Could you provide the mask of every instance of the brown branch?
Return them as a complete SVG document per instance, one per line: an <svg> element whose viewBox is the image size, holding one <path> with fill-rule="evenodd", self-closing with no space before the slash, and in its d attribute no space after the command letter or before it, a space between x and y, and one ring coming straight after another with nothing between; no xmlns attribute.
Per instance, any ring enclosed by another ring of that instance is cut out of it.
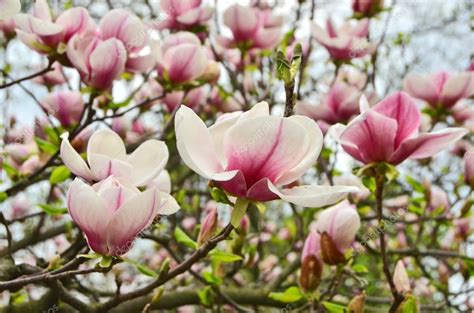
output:
<svg viewBox="0 0 474 313"><path fill-rule="evenodd" d="M35 77L43 75L53 70L53 61L52 63L51 59L47 67L42 70L38 72L24 77L10 82L2 85L0 85L0 89L8 88L9 87L22 82L28 80L35 78ZM2 73L7 76L7 73L3 70L2 69Z"/></svg>

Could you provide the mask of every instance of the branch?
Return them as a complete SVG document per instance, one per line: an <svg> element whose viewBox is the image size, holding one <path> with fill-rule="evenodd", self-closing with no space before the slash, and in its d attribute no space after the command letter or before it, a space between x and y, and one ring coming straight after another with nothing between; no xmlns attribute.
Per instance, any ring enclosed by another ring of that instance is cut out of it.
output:
<svg viewBox="0 0 474 313"><path fill-rule="evenodd" d="M13 81L2 85L0 85L0 89L8 88L9 87L27 80L29 80L38 76L44 75L45 74L53 70L52 65L53 63L50 59L48 66L44 69L38 72L19 79ZM2 69L2 74L3 72L6 76L8 74L3 70Z"/></svg>

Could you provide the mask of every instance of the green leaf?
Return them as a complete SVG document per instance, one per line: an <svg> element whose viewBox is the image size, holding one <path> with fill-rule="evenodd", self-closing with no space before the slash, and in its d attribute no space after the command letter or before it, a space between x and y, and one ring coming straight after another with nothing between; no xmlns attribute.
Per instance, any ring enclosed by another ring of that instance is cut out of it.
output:
<svg viewBox="0 0 474 313"><path fill-rule="evenodd" d="M15 168L9 164L5 162L3 162L3 168L6 172L9 177L14 177L19 175L19 171Z"/></svg>
<svg viewBox="0 0 474 313"><path fill-rule="evenodd" d="M362 181L363 185L373 193L375 191L376 187L376 181L374 177L372 177L364 176L363 178L362 176Z"/></svg>
<svg viewBox="0 0 474 313"><path fill-rule="evenodd" d="M227 196L224 191L220 188L216 187L213 187L209 189L212 197L216 202L221 203L227 204L231 204Z"/></svg>
<svg viewBox="0 0 474 313"><path fill-rule="evenodd" d="M298 301L303 298L303 294L298 287L294 286L287 288L283 293L277 293L273 292L269 294L269 298L285 303L290 303Z"/></svg>
<svg viewBox="0 0 474 313"><path fill-rule="evenodd" d="M255 205L260 213L261 214L263 215L265 212L266 211L266 207L264 203L260 202L254 202Z"/></svg>
<svg viewBox="0 0 474 313"><path fill-rule="evenodd" d="M249 202L249 201L245 199L237 198L237 199L231 214L231 223L234 228L238 228L246 212Z"/></svg>
<svg viewBox="0 0 474 313"><path fill-rule="evenodd" d="M210 272L204 272L202 275L202 276L206 281L208 283L214 285L218 285L222 284L222 279L214 275Z"/></svg>
<svg viewBox="0 0 474 313"><path fill-rule="evenodd" d="M413 295L408 295L402 304L402 313L417 313L418 311L418 305L416 299Z"/></svg>
<svg viewBox="0 0 474 313"><path fill-rule="evenodd" d="M213 301L212 296L212 288L211 286L207 286L200 290L199 289L198 294L201 304L208 307L212 305Z"/></svg>
<svg viewBox="0 0 474 313"><path fill-rule="evenodd" d="M174 232L174 236L175 236L177 242L180 243L184 244L184 245L194 249L197 249L197 243L188 236L183 230L178 227L176 227Z"/></svg>
<svg viewBox="0 0 474 313"><path fill-rule="evenodd" d="M282 50L277 51L276 59L276 63L277 77L281 80L282 80L287 84L291 82L291 66Z"/></svg>
<svg viewBox="0 0 474 313"><path fill-rule="evenodd" d="M51 184L56 184L60 183L64 181L70 177L71 173L67 167L65 166L57 166L52 172L49 180Z"/></svg>
<svg viewBox="0 0 474 313"><path fill-rule="evenodd" d="M81 254L77 255L76 259L77 258L94 259L96 259L102 257L100 254L95 253L91 253L89 254Z"/></svg>
<svg viewBox="0 0 474 313"><path fill-rule="evenodd" d="M34 139L41 151L43 151L50 155L52 155L56 153L57 149L56 145L37 137L34 138Z"/></svg>
<svg viewBox="0 0 474 313"><path fill-rule="evenodd" d="M48 204L39 204L38 206L46 213L49 215L61 215L67 213L67 208L61 207L56 206Z"/></svg>
<svg viewBox="0 0 474 313"><path fill-rule="evenodd" d="M415 179L410 176L406 176L406 179L409 185L416 191L420 193L424 193L425 189L421 183L416 181Z"/></svg>
<svg viewBox="0 0 474 313"><path fill-rule="evenodd" d="M290 71L292 81L296 76L299 71L301 65L302 57L302 49L301 44L298 43L295 47L293 51L293 57L292 59Z"/></svg>
<svg viewBox="0 0 474 313"><path fill-rule="evenodd" d="M218 261L224 263L229 263L236 262L242 260L242 258L241 256L230 253L225 252L216 250L214 250L209 253L212 261Z"/></svg>
<svg viewBox="0 0 474 313"><path fill-rule="evenodd" d="M4 202L8 197L7 193L5 192L0 192L0 203Z"/></svg>
<svg viewBox="0 0 474 313"><path fill-rule="evenodd" d="M156 272L147 266L139 263L139 262L132 260L123 258L123 259L125 262L130 264L137 268L138 271L145 275L152 277L157 277L158 275Z"/></svg>
<svg viewBox="0 0 474 313"><path fill-rule="evenodd" d="M368 273L368 271L367 267L361 264L354 264L352 267L353 270L357 273Z"/></svg>
<svg viewBox="0 0 474 313"><path fill-rule="evenodd" d="M336 304L324 301L323 300L322 304L327 311L329 313L346 313L347 311L346 307Z"/></svg>

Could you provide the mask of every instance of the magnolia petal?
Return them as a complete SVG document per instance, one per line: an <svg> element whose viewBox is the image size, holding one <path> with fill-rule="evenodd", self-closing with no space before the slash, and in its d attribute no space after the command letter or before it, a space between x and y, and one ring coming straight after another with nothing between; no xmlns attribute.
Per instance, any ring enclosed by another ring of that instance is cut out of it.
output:
<svg viewBox="0 0 474 313"><path fill-rule="evenodd" d="M132 184L139 186L145 185L158 176L161 171L162 171L168 160L169 155L167 146L163 141L153 140L148 140L143 143L129 156L128 161L133 166L133 173L131 173Z"/></svg>
<svg viewBox="0 0 474 313"><path fill-rule="evenodd" d="M176 114L175 121L175 128L177 143L177 147L180 155L186 165L201 176L210 179L214 174L224 171L218 159L210 133L203 121L199 118L193 110L187 107L182 105Z"/></svg>
<svg viewBox="0 0 474 313"><path fill-rule="evenodd" d="M391 158L389 163L397 164L408 158L419 159L430 157L434 155L445 148L450 144L458 140L468 133L468 130L464 128L448 128L436 132L428 133L424 133L412 139L405 140L395 152Z"/></svg>
<svg viewBox="0 0 474 313"><path fill-rule="evenodd" d="M149 189L125 201L112 217L107 228L107 243L110 255L121 255L127 252L131 247L134 240L137 235L151 224L158 212L160 205L160 192L156 189Z"/></svg>
<svg viewBox="0 0 474 313"><path fill-rule="evenodd" d="M303 158L299 160L296 166L291 169L287 171L277 179L276 184L281 185L285 185L293 182L302 176L309 168L315 164L320 153L323 145L323 135L321 131L316 122L315 122L309 118L302 116L290 116L289 119L296 122L300 125L305 128L309 143L306 151L302 154ZM304 145L300 142L301 148Z"/></svg>
<svg viewBox="0 0 474 313"><path fill-rule="evenodd" d="M117 178L119 178L123 181L127 183L131 181L131 175L133 175L134 169L129 163L122 161L118 159L114 159L104 155L96 154L88 154L88 158L90 167L95 180L99 181L107 178L112 175Z"/></svg>
<svg viewBox="0 0 474 313"><path fill-rule="evenodd" d="M351 123L347 127L341 136L340 141L344 149L355 158L365 163L376 161L387 161L393 153L395 140L397 132L397 121L371 110L358 117Z"/></svg>
<svg viewBox="0 0 474 313"><path fill-rule="evenodd" d="M419 128L421 119L421 114L415 103L414 99L404 92L396 92L383 100L374 106L373 110L385 116L397 120L397 134L395 140L395 149L399 146L402 141L409 138L417 132Z"/></svg>
<svg viewBox="0 0 474 313"><path fill-rule="evenodd" d="M438 101L439 95L438 91L437 91L435 86L432 82L429 77L424 76L417 74L409 74L404 81L404 90L412 96L416 98L424 100L433 105Z"/></svg>
<svg viewBox="0 0 474 313"><path fill-rule="evenodd" d="M114 38L111 38L105 41L100 42L90 55L89 61L91 70L90 75L90 81L87 83L96 88L105 90L111 88L114 80L118 78L120 74L124 72L127 59L127 52L122 42Z"/></svg>
<svg viewBox="0 0 474 313"><path fill-rule="evenodd" d="M205 70L206 70L208 61L206 52L204 47L192 44L180 44L182 45L175 46L166 51L164 58L164 61L167 66L168 73L170 80L176 83L182 83L193 80L204 74Z"/></svg>
<svg viewBox="0 0 474 313"><path fill-rule="evenodd" d="M88 142L87 151L88 159L90 164L90 156L94 154L104 155L112 159L125 160L126 155L126 151L125 146L122 140L118 134L113 131L109 129L101 129L93 133Z"/></svg>
<svg viewBox="0 0 474 313"><path fill-rule="evenodd" d="M359 188L352 186L324 186L306 185L295 187L288 189L282 189L280 190L272 184L269 183L269 189L280 197L282 200L293 203L300 206L307 207L321 207L333 204L345 197L347 193L360 191Z"/></svg>
<svg viewBox="0 0 474 313"><path fill-rule="evenodd" d="M60 149L60 154L61 158L64 163L72 173L89 181L93 181L93 175L91 171L82 157L76 151L69 142L68 137L69 133L65 133L61 135L62 141Z"/></svg>
<svg viewBox="0 0 474 313"><path fill-rule="evenodd" d="M474 94L474 91L472 82L474 79L474 75L469 72L464 73L455 74L450 77L446 82L443 88L441 96L441 100L444 105L450 107L457 103L458 100L468 97Z"/></svg>
<svg viewBox="0 0 474 313"><path fill-rule="evenodd" d="M6 20L12 17L16 14L20 12L21 8L21 4L20 0L0 0L0 20Z"/></svg>
<svg viewBox="0 0 474 313"><path fill-rule="evenodd" d="M107 234L107 225L111 216L105 207L103 200L99 196L93 189L92 187L84 183L80 180L76 178L70 186L67 196L67 208L73 220L81 229L86 235L88 243L92 250L102 254L108 254L106 238Z"/></svg>
<svg viewBox="0 0 474 313"><path fill-rule="evenodd" d="M160 195L161 201L161 205L158 211L159 214L164 215L170 215L176 213L180 208L179 204L177 202L174 197L169 194L170 193L161 192Z"/></svg>
<svg viewBox="0 0 474 313"><path fill-rule="evenodd" d="M226 9L223 16L223 20L225 25L230 28L233 34L235 40L240 41L248 40L252 38L259 27L258 17L256 13L253 8L235 4Z"/></svg>

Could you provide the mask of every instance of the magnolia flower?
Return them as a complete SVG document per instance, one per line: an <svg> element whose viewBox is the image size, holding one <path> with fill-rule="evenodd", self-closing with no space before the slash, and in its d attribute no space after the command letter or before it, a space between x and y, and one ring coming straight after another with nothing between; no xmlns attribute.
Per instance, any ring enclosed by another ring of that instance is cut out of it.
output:
<svg viewBox="0 0 474 313"><path fill-rule="evenodd" d="M394 272L393 281L398 292L404 294L411 291L411 288L409 278L402 260L398 260L396 267Z"/></svg>
<svg viewBox="0 0 474 313"><path fill-rule="evenodd" d="M157 214L171 214L160 207L160 193L158 189L154 188L141 192L137 188L123 183L112 176L91 186L76 178L70 186L67 196L67 206L72 219L85 234L90 248L99 254L115 256L124 254L131 248L134 238L142 231L150 225Z"/></svg>
<svg viewBox="0 0 474 313"><path fill-rule="evenodd" d="M70 170L74 174L88 181L101 181L112 175L121 181L133 186L144 186L158 176L163 169L168 159L168 150L164 142L155 140L148 140L143 143L131 154L127 156L125 146L121 138L114 132L108 129L102 129L97 131L90 137L87 148L87 164L82 158L73 148L69 142L67 133L62 135L62 142L60 150L60 154L64 163Z"/></svg>
<svg viewBox="0 0 474 313"><path fill-rule="evenodd" d="M104 41L94 36L74 36L67 46L67 55L72 64L79 72L83 81L89 86L102 90L106 90L111 88L115 79L116 79L124 72L127 59L124 44L115 38L111 38Z"/></svg>
<svg viewBox="0 0 474 313"><path fill-rule="evenodd" d="M182 104L187 106L193 109L197 109L200 105L204 103L206 97L206 93L204 87L199 87L192 90L185 94L185 92L181 91L176 91L171 93L167 93L163 100L162 100L168 110L171 112L178 106Z"/></svg>
<svg viewBox="0 0 474 313"><path fill-rule="evenodd" d="M431 185L428 181L428 183L425 183L427 191L427 197L429 201L429 205L428 210L432 211L439 209L443 209L441 210L444 211L450 208L450 204L449 200L448 195L443 189L435 185Z"/></svg>
<svg viewBox="0 0 474 313"><path fill-rule="evenodd" d="M408 158L419 159L430 157L464 136L468 130L461 128L448 128L435 132L418 134L421 115L413 98L402 92L398 92L389 96L370 109L365 101L361 99L361 115L352 120L342 133L339 140L344 150L357 160L365 164L373 162L386 162L396 165Z"/></svg>
<svg viewBox="0 0 474 313"><path fill-rule="evenodd" d="M330 19L327 20L326 30L315 24L313 33L316 40L327 49L331 57L336 60L349 60L353 58L362 57L373 52L373 46L367 41L366 36L368 35L369 23L369 19L364 19L360 21L355 25L351 25L348 23L338 29L337 30Z"/></svg>
<svg viewBox="0 0 474 313"><path fill-rule="evenodd" d="M474 76L471 72L457 73L438 72L430 75L409 74L404 81L404 90L412 96L423 100L433 107L440 107L450 108L456 104L456 102L463 98L466 98L474 94Z"/></svg>
<svg viewBox="0 0 474 313"><path fill-rule="evenodd" d="M258 201L266 201L281 199L303 206L320 207L336 202L348 192L357 191L356 187L336 186L301 186L289 188L283 186L293 183L305 173L316 161L322 147L323 137L321 131L313 120L303 116L294 116L287 118L269 115L269 108L267 102L260 102L247 112L237 112L223 115L213 126L207 128L203 121L189 107L181 106L176 115L175 124L178 151L186 165L200 175L212 181L233 196Z"/></svg>
<svg viewBox="0 0 474 313"><path fill-rule="evenodd" d="M452 114L453 118L460 124L472 122L474 122L474 108L473 103L470 103L469 100L461 100L453 107Z"/></svg>
<svg viewBox="0 0 474 313"><path fill-rule="evenodd" d="M20 0L0 0L0 21L2 20L6 20L12 17L16 14L20 12L21 8L21 4Z"/></svg>
<svg viewBox="0 0 474 313"><path fill-rule="evenodd" d="M60 121L61 125L65 127L69 127L73 125L78 123L82 115L84 104L82 97L82 94L78 91L60 91L53 93L49 94L41 103L44 109L48 111L48 114L53 115Z"/></svg>
<svg viewBox="0 0 474 313"><path fill-rule="evenodd" d="M356 202L358 202L367 199L371 194L370 190L366 188L363 184L361 179L357 176L352 174L347 175L335 176L333 179L334 184L337 185L355 186L359 188L359 191L356 193L352 193L351 195L351 199L352 199Z"/></svg>
<svg viewBox="0 0 474 313"><path fill-rule="evenodd" d="M114 9L106 13L101 20L99 26L100 37L104 40L113 38L121 41L126 50L125 55L127 59L126 67L127 71L136 72L142 72L147 71L156 65L155 47L151 39L146 26L136 15L124 9Z"/></svg>
<svg viewBox="0 0 474 313"><path fill-rule="evenodd" d="M178 32L166 38L160 52L161 54L158 60L158 71L162 77L167 78L172 82L177 84L186 83L195 80L205 73L208 63L206 48L202 46L198 37L192 33L186 32Z"/></svg>
<svg viewBox="0 0 474 313"><path fill-rule="evenodd" d="M307 291L312 291L316 289L319 285L322 273L323 265L320 258L321 258L320 235L315 231L311 231L304 243L301 259L301 265L300 284L303 289Z"/></svg>
<svg viewBox="0 0 474 313"><path fill-rule="evenodd" d="M49 6L46 0L37 0L35 2L32 15L24 14L18 14L15 18L18 36L22 42L32 49L38 52L47 54L57 49L60 43L66 43L75 35L82 35L91 34L95 32L96 25L86 9L81 7L77 7L66 10L53 22Z"/></svg>
<svg viewBox="0 0 474 313"><path fill-rule="evenodd" d="M304 115L316 120L325 134L330 126L337 123L347 123L354 115L358 115L360 113L359 108L359 101L361 93L356 87L350 86L344 83L335 83L332 87L328 95L325 97L320 105L315 106L305 101L298 102L295 108L296 114Z"/></svg>
<svg viewBox="0 0 474 313"><path fill-rule="evenodd" d="M264 10L254 7L249 7L238 4L234 4L226 9L223 16L224 24L232 31L233 38L218 37L219 43L223 46L229 48L240 46L247 48L272 49L277 45L281 35L281 28L283 21L281 17L272 15L271 10Z"/></svg>
<svg viewBox="0 0 474 313"><path fill-rule="evenodd" d="M321 235L321 247L322 257L325 263L333 265L345 261L344 252L350 247L361 224L359 216L356 207L346 200L338 204L322 211L319 215L316 224L316 229Z"/></svg>
<svg viewBox="0 0 474 313"><path fill-rule="evenodd" d="M474 149L470 149L466 151L466 152L463 159L464 161L464 174L465 182L474 189Z"/></svg>
<svg viewBox="0 0 474 313"><path fill-rule="evenodd" d="M212 8L205 6L201 6L203 0L164 0L160 1L160 9L167 14L167 17L155 26L159 29L184 30L192 30L192 29L205 24L211 17L213 12Z"/></svg>

